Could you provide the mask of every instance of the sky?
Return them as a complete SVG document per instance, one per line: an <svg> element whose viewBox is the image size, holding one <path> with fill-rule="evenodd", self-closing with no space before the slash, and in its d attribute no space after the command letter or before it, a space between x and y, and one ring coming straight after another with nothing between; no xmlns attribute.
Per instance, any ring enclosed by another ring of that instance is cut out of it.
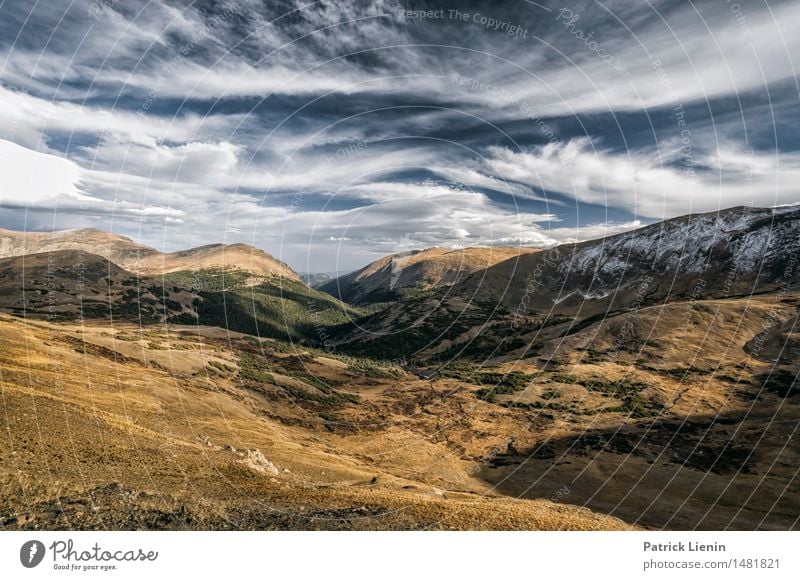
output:
<svg viewBox="0 0 800 580"><path fill-rule="evenodd" d="M0 0L0 228L43 231L92 227L120 233L167 252L210 243L246 242L268 251L300 272L346 272L391 253L433 246L462 247L479 245L546 246L618 233L670 217L743 205L768 206L800 202L800 34L800 3L761 0L553 2L272 1Z"/></svg>

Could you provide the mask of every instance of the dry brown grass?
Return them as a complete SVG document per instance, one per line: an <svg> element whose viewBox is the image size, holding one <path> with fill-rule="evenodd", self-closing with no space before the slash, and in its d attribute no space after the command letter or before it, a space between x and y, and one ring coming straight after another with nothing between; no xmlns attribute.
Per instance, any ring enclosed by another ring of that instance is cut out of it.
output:
<svg viewBox="0 0 800 580"><path fill-rule="evenodd" d="M530 376L527 386L487 402L478 396L488 386L450 377L427 381L396 367L383 374L361 373L340 359L218 329L189 327L71 326L0 316L0 387L7 426L1 464L6 527L88 527L436 529L619 529L631 525L675 529L794 529L800 512L800 492L793 484L800 457L796 444L800 397L763 388L765 374L775 367L796 375L797 362L782 357L775 344L792 344L790 318L797 315L795 295L776 302L772 296L647 308L595 323L572 335L548 339L539 353L521 360L512 355L486 362L494 372L520 372ZM263 384L240 380L243 353L257 357L270 378ZM278 468L277 476L248 466L244 459L257 450ZM77 516L77 505L88 497L101 506L106 520ZM321 381L331 390L320 401L318 388L309 379Z"/></svg>
<svg viewBox="0 0 800 580"><path fill-rule="evenodd" d="M402 423L390 429L364 427L364 435L331 432L314 413L285 400L260 397L231 379L198 372L200 361L232 361L236 354L211 332L200 341L197 334L149 332L147 339L131 340L139 330L134 326L102 327L59 325L0 316L0 389L5 425L0 466L3 511L0 520L6 528L120 527L215 528L311 528L386 529L425 528L492 529L625 529L623 522L576 507L542 501L516 500L490 493L487 484L472 474L470 461L455 457L444 441L432 441ZM278 475L251 469L243 460L249 450L258 450L279 469ZM88 344L106 347L100 352L87 347L78 352L73 344L78 336ZM324 360L314 363L334 374L344 370ZM165 349L180 342L181 350L149 350L154 343ZM170 353L172 361L152 358L154 353ZM362 422L367 412L354 409ZM410 390L426 390L423 385L411 385ZM387 390L387 384L370 388Z"/></svg>

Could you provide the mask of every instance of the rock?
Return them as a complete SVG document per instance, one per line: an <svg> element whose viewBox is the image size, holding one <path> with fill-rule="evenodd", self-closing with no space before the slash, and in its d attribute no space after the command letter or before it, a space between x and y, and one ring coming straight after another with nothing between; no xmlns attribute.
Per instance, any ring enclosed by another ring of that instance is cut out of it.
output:
<svg viewBox="0 0 800 580"><path fill-rule="evenodd" d="M257 473L272 475L278 475L280 470L270 461L266 458L260 450L246 450L246 457L239 461Z"/></svg>

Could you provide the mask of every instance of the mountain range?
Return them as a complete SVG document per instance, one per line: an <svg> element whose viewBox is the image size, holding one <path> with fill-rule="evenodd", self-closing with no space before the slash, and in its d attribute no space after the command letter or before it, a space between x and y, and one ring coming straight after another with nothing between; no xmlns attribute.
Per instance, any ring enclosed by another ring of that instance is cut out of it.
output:
<svg viewBox="0 0 800 580"><path fill-rule="evenodd" d="M244 244L213 244L187 250L169 253L163 253L144 245L139 244L127 237L94 229L82 229L42 233L36 232L17 232L0 229L0 258L69 250L80 251L100 256L130 272L144 276L152 276L187 270L210 269L233 269L249 273L256 277L282 277L299 282L300 276L285 264L263 251Z"/></svg>
<svg viewBox="0 0 800 580"><path fill-rule="evenodd" d="M646 307L716 298L723 299L797 290L800 274L796 264L800 241L800 206L791 206L769 209L736 207L722 212L684 216L611 237L519 254L458 278L452 286L416 284L416 293L389 303L387 307L337 337L344 349L352 345L362 353L379 354L392 346L401 331L404 339L399 347L403 356L436 358L447 361L452 353L458 357L475 352L490 358L500 352L522 348L534 351L546 340L572 333L599 321ZM371 287L372 296L388 290L387 272L391 257L319 288L336 294L333 288L346 289L338 295L359 301L358 288ZM363 278L374 286L356 285Z"/></svg>
<svg viewBox="0 0 800 580"><path fill-rule="evenodd" d="M601 239L547 248L434 248L389 256L314 288L270 254L244 245L216 245L165 254L124 237L93 230L46 233L0 232L0 382L10 430L0 456L0 525L9 529L226 529L230 528L331 529L797 529L800 493L793 484L799 460L795 425L800 418L800 338L799 205L773 208L744 208L680 217Z"/></svg>

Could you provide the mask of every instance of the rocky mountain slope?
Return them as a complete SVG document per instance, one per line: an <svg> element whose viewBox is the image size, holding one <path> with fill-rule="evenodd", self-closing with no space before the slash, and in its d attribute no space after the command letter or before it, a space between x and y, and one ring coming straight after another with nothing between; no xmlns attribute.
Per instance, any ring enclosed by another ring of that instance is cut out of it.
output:
<svg viewBox="0 0 800 580"><path fill-rule="evenodd" d="M628 529L798 529L800 492L797 486L800 350L799 207L732 210L674 219L619 236L509 257L462 276L463 255L439 251L386 259L351 284L355 302L385 300L384 284L404 282L393 303L349 306L292 278L271 277L253 285L251 272L213 268L143 278L97 255L71 249L0 259L0 305L8 314L0 314L0 389L7 423L0 449L0 527L10 529L277 529Z"/></svg>
<svg viewBox="0 0 800 580"><path fill-rule="evenodd" d="M636 306L688 299L738 296L778 290L782 286L794 286L800 283L800 269L796 263L800 252L800 205L772 209L737 207L712 213L683 216L603 239L564 245L542 252L524 255L516 262L506 261L491 267L484 273L472 276L453 289L452 293L463 297L474 296L479 300L492 301L523 313L584 316Z"/></svg>

